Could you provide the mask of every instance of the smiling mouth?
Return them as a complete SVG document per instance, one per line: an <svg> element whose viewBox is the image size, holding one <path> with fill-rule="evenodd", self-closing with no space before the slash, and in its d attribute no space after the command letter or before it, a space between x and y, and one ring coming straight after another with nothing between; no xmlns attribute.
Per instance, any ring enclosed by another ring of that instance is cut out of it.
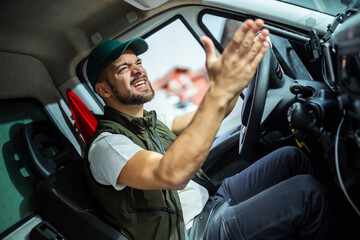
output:
<svg viewBox="0 0 360 240"><path fill-rule="evenodd" d="M133 80L132 86L136 89L140 89L138 90L144 89L148 87L147 80L148 79L144 76L145 77L140 77L134 81Z"/></svg>
<svg viewBox="0 0 360 240"><path fill-rule="evenodd" d="M146 81L144 80L138 80L140 81L136 81L133 85L134 87L138 87L142 85L145 85L146 83Z"/></svg>

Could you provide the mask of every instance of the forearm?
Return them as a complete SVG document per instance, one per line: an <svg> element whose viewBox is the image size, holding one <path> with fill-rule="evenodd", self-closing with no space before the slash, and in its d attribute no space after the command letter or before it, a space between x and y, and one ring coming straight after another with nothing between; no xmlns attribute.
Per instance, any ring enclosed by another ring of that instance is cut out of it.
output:
<svg viewBox="0 0 360 240"><path fill-rule="evenodd" d="M225 116L230 100L226 100L226 98L222 98L215 96L209 91L206 95L203 101L188 127L183 132L171 146L161 160L159 168L159 177L166 181L176 189L180 189L186 185L188 181L192 178L201 166L208 155L209 150L221 123Z"/></svg>
<svg viewBox="0 0 360 240"><path fill-rule="evenodd" d="M180 135L189 124L192 120L196 113L196 111L194 111L179 117L176 117L173 122L172 128L171 130L178 136ZM232 99L230 103L226 109L225 117L226 117L231 113L235 106L237 102L240 95L241 94L238 94Z"/></svg>
<svg viewBox="0 0 360 240"><path fill-rule="evenodd" d="M231 101L227 108L225 116L226 117L231 113L235 106L237 102L240 95L241 94L237 94Z"/></svg>

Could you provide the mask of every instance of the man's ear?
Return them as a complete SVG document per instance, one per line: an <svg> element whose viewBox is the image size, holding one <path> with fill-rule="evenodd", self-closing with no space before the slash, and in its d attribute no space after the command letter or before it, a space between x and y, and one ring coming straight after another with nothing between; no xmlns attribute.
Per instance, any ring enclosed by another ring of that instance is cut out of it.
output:
<svg viewBox="0 0 360 240"><path fill-rule="evenodd" d="M95 90L96 92L101 98L106 99L110 97L112 93L110 88L107 83L103 81L101 82L97 82L95 85Z"/></svg>

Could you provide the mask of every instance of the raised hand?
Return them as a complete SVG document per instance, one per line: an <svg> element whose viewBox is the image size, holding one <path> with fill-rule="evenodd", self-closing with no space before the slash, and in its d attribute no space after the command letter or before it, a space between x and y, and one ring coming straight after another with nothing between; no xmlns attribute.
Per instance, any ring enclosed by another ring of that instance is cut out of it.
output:
<svg viewBox="0 0 360 240"><path fill-rule="evenodd" d="M262 29L264 23L260 18L256 20L246 20L236 32L231 41L220 57L216 57L214 45L210 38L205 36L201 37L201 40L204 44L206 55L206 65L211 83L210 91L214 94L231 100L245 88L254 76L257 66L261 61L269 45L265 41L269 34L268 29ZM262 28L261 33L256 37L257 34Z"/></svg>

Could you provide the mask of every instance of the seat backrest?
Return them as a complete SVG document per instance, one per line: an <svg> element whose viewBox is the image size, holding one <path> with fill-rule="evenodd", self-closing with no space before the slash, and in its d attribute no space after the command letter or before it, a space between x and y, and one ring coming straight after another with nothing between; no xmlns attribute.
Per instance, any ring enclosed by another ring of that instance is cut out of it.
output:
<svg viewBox="0 0 360 240"><path fill-rule="evenodd" d="M23 132L26 147L30 160L31 169L33 169L35 174L44 179L36 186L35 193L38 212L42 219L48 222L62 235L69 239L117 239L122 240L126 239L123 235L102 220L95 210L91 202L84 174L83 166L84 162L68 139L51 123L47 121L38 121L24 125Z"/></svg>

